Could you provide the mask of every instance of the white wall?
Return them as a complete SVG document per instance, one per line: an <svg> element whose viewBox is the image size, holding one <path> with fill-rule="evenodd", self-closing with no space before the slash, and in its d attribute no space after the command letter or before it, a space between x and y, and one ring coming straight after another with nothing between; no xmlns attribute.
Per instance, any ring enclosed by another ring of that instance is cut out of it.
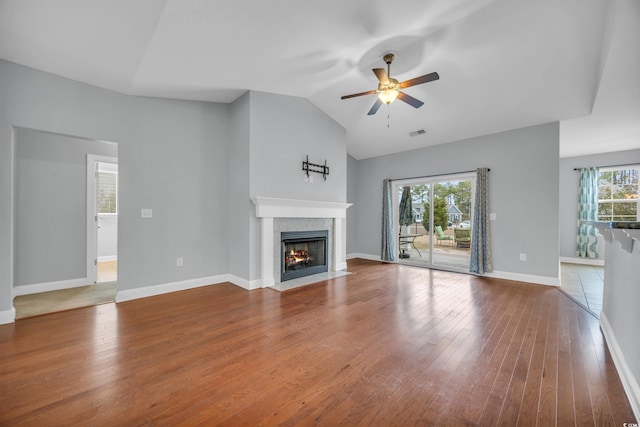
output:
<svg viewBox="0 0 640 427"><path fill-rule="evenodd" d="M580 263L580 259L575 254L577 219L577 206L579 173L573 168L616 165L621 164L640 164L640 149L633 150L567 158L560 159L559 183L560 195L560 208L559 212L560 222L560 256L564 258L572 258ZM604 260L605 244L600 236L598 245L601 250L601 259Z"/></svg>
<svg viewBox="0 0 640 427"><path fill-rule="evenodd" d="M36 129L97 140L118 142L120 193L118 290L129 289L228 273L227 149L230 141L228 105L126 96L0 60L0 211L0 317L5 318L12 312L13 262L13 222L14 126ZM140 208L153 208L153 219L140 219ZM184 267L176 268L176 257L184 257Z"/></svg>
<svg viewBox="0 0 640 427"><path fill-rule="evenodd" d="M559 275L558 262L559 248L558 227L558 201L559 123L551 123L406 152L358 161L356 174L357 202L357 252L379 257L380 253L382 197L382 182L384 178L399 179L410 177L435 175L474 170L479 167L490 167L490 208L498 217L492 224L494 271L507 276L540 283L557 284ZM527 253L527 262L519 261L519 253Z"/></svg>
<svg viewBox="0 0 640 427"><path fill-rule="evenodd" d="M98 232L97 230L98 238L97 251L98 261L112 261L117 260L117 224L118 218L117 214L99 214L98 217Z"/></svg>

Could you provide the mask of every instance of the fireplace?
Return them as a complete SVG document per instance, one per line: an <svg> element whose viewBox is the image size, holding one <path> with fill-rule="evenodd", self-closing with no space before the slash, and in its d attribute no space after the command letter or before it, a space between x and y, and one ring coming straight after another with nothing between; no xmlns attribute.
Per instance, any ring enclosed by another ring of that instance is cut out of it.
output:
<svg viewBox="0 0 640 427"><path fill-rule="evenodd" d="M328 271L327 241L328 237L328 230L318 230L314 231L283 231L281 234L281 282Z"/></svg>
<svg viewBox="0 0 640 427"><path fill-rule="evenodd" d="M256 207L255 216L260 219L259 229L260 275L257 280L252 279L247 285L248 289L274 286L278 280L282 278L282 269L283 265L281 233L291 231L314 230L327 230L326 255L327 268L325 272L336 272L347 269L345 240L346 236L346 210L351 204L338 202L318 201L276 198L257 196L252 199Z"/></svg>

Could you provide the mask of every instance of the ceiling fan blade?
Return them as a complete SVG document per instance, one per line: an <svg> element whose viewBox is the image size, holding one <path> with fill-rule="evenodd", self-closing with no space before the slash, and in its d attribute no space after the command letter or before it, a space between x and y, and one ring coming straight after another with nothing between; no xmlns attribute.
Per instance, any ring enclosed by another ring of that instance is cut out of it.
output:
<svg viewBox="0 0 640 427"><path fill-rule="evenodd" d="M378 110L383 103L380 99L377 99L376 101L367 114L370 115L374 115Z"/></svg>
<svg viewBox="0 0 640 427"><path fill-rule="evenodd" d="M359 93L348 95L342 96L341 99L347 99L360 96L372 94L378 93L377 92L376 90L372 90L370 91Z"/></svg>
<svg viewBox="0 0 640 427"><path fill-rule="evenodd" d="M428 74L408 80L400 83L400 88L405 88L437 80L440 78L437 72L433 72Z"/></svg>
<svg viewBox="0 0 640 427"><path fill-rule="evenodd" d="M385 84L389 84L389 78L386 71L382 68L374 68L376 69L372 69L372 70L378 79L380 83Z"/></svg>
<svg viewBox="0 0 640 427"><path fill-rule="evenodd" d="M407 93L399 92L397 98L409 104L415 108L417 108L421 107L424 103L421 101L406 94Z"/></svg>

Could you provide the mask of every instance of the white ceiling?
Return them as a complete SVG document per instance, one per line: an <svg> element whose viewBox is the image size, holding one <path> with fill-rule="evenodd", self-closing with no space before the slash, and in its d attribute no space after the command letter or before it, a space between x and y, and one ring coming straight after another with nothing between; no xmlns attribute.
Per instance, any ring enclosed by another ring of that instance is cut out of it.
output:
<svg viewBox="0 0 640 427"><path fill-rule="evenodd" d="M554 121L561 121L561 157L640 148L640 3L636 0L362 0L307 2L288 0L0 0L0 58L126 94L231 103L248 89L307 98L348 130L348 153L359 159ZM441 75L438 81L405 89L406 93L426 103L417 110L400 101L382 107L374 117L366 114L376 98L372 95L340 101L340 95L376 89L377 81L370 69L385 67L381 57L389 50L397 54L390 73L400 81L436 71ZM424 128L428 133L410 138L409 132Z"/></svg>

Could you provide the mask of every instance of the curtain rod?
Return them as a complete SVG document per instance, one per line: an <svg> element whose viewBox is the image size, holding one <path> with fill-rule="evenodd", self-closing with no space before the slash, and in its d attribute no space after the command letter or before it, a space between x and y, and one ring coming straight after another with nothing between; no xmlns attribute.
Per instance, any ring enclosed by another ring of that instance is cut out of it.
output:
<svg viewBox="0 0 640 427"><path fill-rule="evenodd" d="M419 176L403 178L394 179L390 179L390 181L407 180L413 179L430 178L441 176L453 175L457 174L470 173L477 172L477 170L471 170L467 171L454 172L431 175L423 176ZM490 168L486 170L490 171Z"/></svg>
<svg viewBox="0 0 640 427"><path fill-rule="evenodd" d="M632 166L636 166L639 164L635 163L628 163L624 164L606 165L599 166L597 166L595 167L602 168L611 168L615 167ZM584 168L575 168L572 170L577 171L582 169L586 169L586 167L582 167Z"/></svg>

